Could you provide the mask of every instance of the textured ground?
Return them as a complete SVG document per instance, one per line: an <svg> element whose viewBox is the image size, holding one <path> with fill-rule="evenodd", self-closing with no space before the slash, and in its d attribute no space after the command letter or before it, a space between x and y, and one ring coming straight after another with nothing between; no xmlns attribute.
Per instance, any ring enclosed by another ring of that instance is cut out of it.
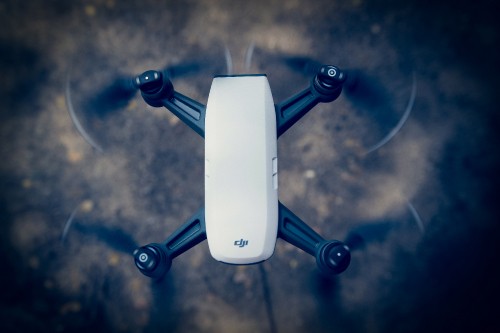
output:
<svg viewBox="0 0 500 333"><path fill-rule="evenodd" d="M500 296L495 266L499 249L495 194L498 185L497 110L499 38L493 2L379 1L136 1L5 1L0 4L0 141L0 246L2 262L0 309L0 332L21 332L144 332L418 332L497 331L495 300ZM203 140L167 111L148 107L138 96L115 112L104 114L81 111L86 99L117 73L133 75L149 69L175 65L187 61L205 61L202 70L173 80L177 90L205 104L213 74L225 73L224 47L232 53L235 73L243 73L245 52L253 42L255 48L250 71L268 74L276 103L308 84L309 77L290 69L277 56L298 54L345 68L356 68L377 79L390 104L383 110L374 110L360 101L341 96L335 103L319 106L279 139L280 200L328 239L343 239L356 227L386 224L394 227L354 253L350 268L338 278L327 278L318 272L313 258L279 240L273 257L261 265L238 267L216 263L210 256L205 242L175 260L166 280L155 284L138 272L129 253L138 245L161 241L203 204ZM409 120L391 142L368 155L365 150L382 138L402 115L411 92L412 72L417 82L417 97ZM69 76L75 110L88 133L103 151L92 148L77 131L67 111L64 87ZM419 213L426 231L420 233L407 202ZM64 226L73 212L73 221L62 243Z"/></svg>

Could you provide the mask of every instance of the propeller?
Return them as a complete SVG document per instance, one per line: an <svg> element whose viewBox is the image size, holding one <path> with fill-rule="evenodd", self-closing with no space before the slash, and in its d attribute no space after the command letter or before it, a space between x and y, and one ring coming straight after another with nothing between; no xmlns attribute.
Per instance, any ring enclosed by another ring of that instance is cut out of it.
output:
<svg viewBox="0 0 500 333"><path fill-rule="evenodd" d="M103 89L93 96L85 103L84 108L88 112L93 112L100 117L104 117L125 107L135 95L138 89L133 83L133 77L123 76L118 76L108 80Z"/></svg>
<svg viewBox="0 0 500 333"><path fill-rule="evenodd" d="M425 232L423 223L417 211L411 202L407 200L406 205L406 216L400 215L391 219L383 219L366 222L357 226L350 231L345 239L344 243L352 250L363 249L367 243L374 242L381 242L385 240L391 232L400 231L414 233L416 233L415 226L421 236Z"/></svg>
<svg viewBox="0 0 500 333"><path fill-rule="evenodd" d="M79 206L74 209L69 218L66 222L61 237L61 243L69 242L68 236L71 229L77 235L84 235L88 237L104 244L115 251L128 255L133 260L133 254L135 249L139 246L132 235L117 227L113 227L107 226L103 223L87 224L75 217L80 209ZM155 328L162 328L168 331L176 325L176 316L165 316L165 313L176 313L174 302L168 300L175 299L175 291L170 276L167 275L159 279L148 279L150 283L152 299L152 304L150 308L150 319L148 327Z"/></svg>
<svg viewBox="0 0 500 333"><path fill-rule="evenodd" d="M410 93L407 100L406 106L402 112L396 109L394 101L395 97L393 91L380 79L360 69L349 69L342 68L347 77L342 90L344 95L358 112L372 120L371 123L377 123L383 136L374 143L365 148L365 153L373 152L387 143L396 135L403 126L408 118L412 110L416 96L417 86L415 73L412 73ZM271 65L281 63L294 71L309 77L313 77L324 64L307 56L283 55L284 54L272 55L260 50Z"/></svg>
<svg viewBox="0 0 500 333"><path fill-rule="evenodd" d="M86 112L93 112L102 117L106 116L125 107L135 95L139 89L134 83L135 76L131 75L112 74L108 77L104 78L102 88L92 96L90 96L83 106ZM199 62L191 62L187 63L182 63L164 68L160 71L171 79L190 75L200 71L202 67Z"/></svg>
<svg viewBox="0 0 500 333"><path fill-rule="evenodd" d="M110 118L128 106L136 95L139 89L134 83L135 76L121 73L105 66L86 65L91 69L78 69L78 75L68 74L65 87L65 97L67 108L73 123L80 134L93 148L100 152L104 151L102 143L103 139L96 139L104 134L105 130L108 126L107 122L111 122ZM191 60L168 66L160 70L162 73L171 79L193 75L215 66L209 66L206 60L202 61ZM114 124L109 124L110 128Z"/></svg>
<svg viewBox="0 0 500 333"><path fill-rule="evenodd" d="M342 69L347 75L347 79L343 87L343 91L358 107L366 107L378 109L382 107L386 107L390 97L388 93L384 88L382 83L375 78L358 69ZM322 63L310 58L301 56L283 56L283 59L286 65L292 69L311 76L317 73L318 71L323 65Z"/></svg>
<svg viewBox="0 0 500 333"><path fill-rule="evenodd" d="M343 69L347 75L347 79L343 87L343 92L360 105L364 106L375 107L377 108L384 105L385 101L389 99L387 92L383 88L382 84L359 69ZM323 65L322 63L310 58L301 56L283 56L283 59L286 65L295 70L311 76L317 73Z"/></svg>

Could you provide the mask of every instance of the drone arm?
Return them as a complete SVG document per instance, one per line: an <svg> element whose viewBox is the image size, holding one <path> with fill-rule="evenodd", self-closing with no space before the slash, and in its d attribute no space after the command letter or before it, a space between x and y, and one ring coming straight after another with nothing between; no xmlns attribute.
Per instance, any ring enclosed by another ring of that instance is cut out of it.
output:
<svg viewBox="0 0 500 333"><path fill-rule="evenodd" d="M318 265L321 270L327 273L334 274L338 274L344 271L348 266L350 262L350 253L348 248L342 242L336 241L328 241L323 238L285 206L280 201L279 208L278 237L303 250L311 255L315 256Z"/></svg>
<svg viewBox="0 0 500 333"><path fill-rule="evenodd" d="M172 83L166 75L158 71L153 71L149 70L135 78L134 83L141 91L141 94L146 103L154 107L159 107L163 106L172 112L181 120L201 136L204 137L205 127L205 113L206 107L202 104L180 93L175 91Z"/></svg>
<svg viewBox="0 0 500 333"><path fill-rule="evenodd" d="M205 113L206 107L202 104L178 92L174 91L172 97L162 100L163 105L202 137L204 137L205 127Z"/></svg>
<svg viewBox="0 0 500 333"><path fill-rule="evenodd" d="M320 102L331 102L338 98L342 89L342 85L345 81L346 77L345 73L335 66L325 65L320 68L315 76L312 80L309 87L297 93L279 104L275 105L277 124L277 137L284 133L309 111Z"/></svg>
<svg viewBox="0 0 500 333"><path fill-rule="evenodd" d="M204 212L204 208L202 208L162 243L166 250L169 257L173 259L206 239L206 234Z"/></svg>
<svg viewBox="0 0 500 333"><path fill-rule="evenodd" d="M319 101L317 97L312 92L310 87L297 93L286 100L280 103L275 106L277 122L277 136L279 137L316 105L317 105Z"/></svg>
<svg viewBox="0 0 500 333"><path fill-rule="evenodd" d="M317 250L321 243L326 242L323 238L304 222L280 202L279 205L279 214L278 237L314 256L316 254Z"/></svg>
<svg viewBox="0 0 500 333"><path fill-rule="evenodd" d="M164 276L170 268L174 258L180 255L206 239L205 216L204 207L189 219L162 243L152 243L134 250L134 257L137 268L145 275L154 278L160 278Z"/></svg>

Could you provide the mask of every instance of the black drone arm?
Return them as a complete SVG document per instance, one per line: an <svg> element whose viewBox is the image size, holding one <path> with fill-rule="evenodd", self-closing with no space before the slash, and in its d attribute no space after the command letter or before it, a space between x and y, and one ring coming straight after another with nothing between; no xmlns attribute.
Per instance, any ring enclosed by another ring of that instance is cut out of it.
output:
<svg viewBox="0 0 500 333"><path fill-rule="evenodd" d="M285 132L309 111L320 102L331 102L338 98L341 92L343 83L345 82L346 74L337 67L329 65L325 65L320 68L318 72L313 78L309 87L295 94L281 103L275 105L277 125L277 138Z"/></svg>
<svg viewBox="0 0 500 333"><path fill-rule="evenodd" d="M205 129L205 117L206 107L202 104L182 94L175 91L172 83L167 75L159 71L148 70L135 78L134 83L141 91L141 95L147 104L156 107L164 106L190 127L202 137L204 137Z"/></svg>
<svg viewBox="0 0 500 333"><path fill-rule="evenodd" d="M299 248L311 255L315 256L318 266L323 272L331 274L338 274L343 272L348 266L350 262L350 253L348 247L341 242L336 240L328 241L323 238L285 206L280 201L279 209L278 237Z"/></svg>
<svg viewBox="0 0 500 333"><path fill-rule="evenodd" d="M204 208L202 208L181 226L162 243L152 243L139 248L134 251L134 257L135 263L139 270L145 275L154 278L161 278L167 273L171 266L173 259L185 252L206 239L205 216Z"/></svg>

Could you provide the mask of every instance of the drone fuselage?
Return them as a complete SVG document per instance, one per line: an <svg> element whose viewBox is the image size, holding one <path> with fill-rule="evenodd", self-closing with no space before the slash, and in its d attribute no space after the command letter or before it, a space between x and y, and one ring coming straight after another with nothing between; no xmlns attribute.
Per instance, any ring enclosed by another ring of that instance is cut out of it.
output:
<svg viewBox="0 0 500 333"><path fill-rule="evenodd" d="M217 76L213 80L206 108L205 129L205 212L206 234L211 255L218 261L231 264L251 264L267 260L274 252L278 229L278 178L276 116L274 102L266 75L239 75L237 76Z"/></svg>

